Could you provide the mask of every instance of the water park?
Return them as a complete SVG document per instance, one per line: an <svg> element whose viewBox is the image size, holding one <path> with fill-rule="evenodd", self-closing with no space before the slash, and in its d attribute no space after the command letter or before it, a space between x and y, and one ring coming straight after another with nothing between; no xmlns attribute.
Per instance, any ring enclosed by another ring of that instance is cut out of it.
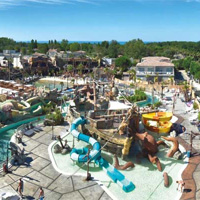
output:
<svg viewBox="0 0 200 200"><path fill-rule="evenodd" d="M6 100L1 103L1 120L0 139L1 143L0 162L3 165L7 159L9 169L18 168L23 171L25 184L34 189L30 193L35 197L40 185L44 187L49 199L65 199L74 196L75 199L138 199L148 199L152 200L163 199L180 199L183 195L187 196L196 192L187 185L188 192L183 193L177 190L177 181L185 179L183 175L185 171L190 165L191 153L194 149L187 146L183 139L186 135L186 128L181 125L177 128L178 124L184 121L171 105L165 112L158 104L160 96L141 90L143 97L139 97L136 91L132 98L138 99L138 102L133 102L126 97L133 95L120 89L115 83L81 82L75 84L57 89L51 89L53 82L49 81L38 94L23 100ZM14 172L7 176L15 181L11 181L12 187L4 181L5 187L10 188L8 194L18 194L13 190L16 184L17 176ZM28 168L23 169L19 167L25 164ZM68 184L63 186L64 179ZM4 193L0 187L0 195ZM94 186L96 190L92 191Z"/></svg>

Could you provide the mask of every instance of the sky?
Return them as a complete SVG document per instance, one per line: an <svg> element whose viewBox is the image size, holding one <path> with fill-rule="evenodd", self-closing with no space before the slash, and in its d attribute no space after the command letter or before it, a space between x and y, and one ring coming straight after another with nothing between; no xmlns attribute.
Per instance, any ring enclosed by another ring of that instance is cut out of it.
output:
<svg viewBox="0 0 200 200"><path fill-rule="evenodd" d="M0 0L0 37L8 37L18 41L29 41L33 39L40 41L47 41L51 39L61 40L66 39L70 41L99 41L108 40L127 41L139 38L145 41L200 41L200 0Z"/></svg>

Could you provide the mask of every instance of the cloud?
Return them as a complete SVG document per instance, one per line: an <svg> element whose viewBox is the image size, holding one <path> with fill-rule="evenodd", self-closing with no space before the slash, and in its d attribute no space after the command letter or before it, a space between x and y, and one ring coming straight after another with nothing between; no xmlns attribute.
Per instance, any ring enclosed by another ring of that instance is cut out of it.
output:
<svg viewBox="0 0 200 200"><path fill-rule="evenodd" d="M199 2L200 4L200 0L0 0L0 8L4 8L14 6L26 5L37 4L55 4L59 5L64 4L76 4L80 3L85 4L85 3L90 4L99 4L109 2L107 1L114 2L134 2L161 2L174 1L190 2Z"/></svg>
<svg viewBox="0 0 200 200"><path fill-rule="evenodd" d="M0 0L0 8L2 8L14 6L26 5L37 4L55 4L59 5L63 4L67 4L84 3L89 3L94 4L94 0Z"/></svg>

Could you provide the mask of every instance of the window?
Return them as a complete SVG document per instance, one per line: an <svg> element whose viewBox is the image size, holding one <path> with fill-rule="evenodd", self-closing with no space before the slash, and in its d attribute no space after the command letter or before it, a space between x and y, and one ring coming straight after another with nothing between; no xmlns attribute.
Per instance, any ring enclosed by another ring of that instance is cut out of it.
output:
<svg viewBox="0 0 200 200"><path fill-rule="evenodd" d="M144 72L146 70L143 68L138 68L139 73L140 72Z"/></svg>
<svg viewBox="0 0 200 200"><path fill-rule="evenodd" d="M166 70L167 72L171 72L172 74L172 68L167 68Z"/></svg>
<svg viewBox="0 0 200 200"><path fill-rule="evenodd" d="M156 67L156 72L158 73L162 73L163 71L164 70L160 67Z"/></svg>

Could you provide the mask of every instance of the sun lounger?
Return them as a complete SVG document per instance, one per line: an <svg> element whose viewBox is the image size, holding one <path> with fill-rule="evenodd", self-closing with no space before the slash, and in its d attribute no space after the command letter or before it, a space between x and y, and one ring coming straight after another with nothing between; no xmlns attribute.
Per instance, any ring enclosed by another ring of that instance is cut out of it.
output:
<svg viewBox="0 0 200 200"><path fill-rule="evenodd" d="M37 132L40 132L40 130L35 127L32 129Z"/></svg>
<svg viewBox="0 0 200 200"><path fill-rule="evenodd" d="M33 129L31 129L26 131L25 130L24 135L29 136L31 136L35 133Z"/></svg>
<svg viewBox="0 0 200 200"><path fill-rule="evenodd" d="M38 131L43 131L43 129L38 125L33 128L40 130Z"/></svg>

